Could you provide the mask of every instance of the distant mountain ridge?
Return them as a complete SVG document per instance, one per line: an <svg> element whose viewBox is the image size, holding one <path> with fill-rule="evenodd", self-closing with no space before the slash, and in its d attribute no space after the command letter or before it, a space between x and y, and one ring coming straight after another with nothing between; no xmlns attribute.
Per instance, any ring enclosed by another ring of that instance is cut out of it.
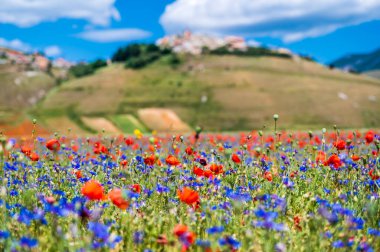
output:
<svg viewBox="0 0 380 252"><path fill-rule="evenodd" d="M380 48L370 53L364 54L351 54L343 57L336 60L331 63L334 67L340 68L348 71L352 71L361 72L359 73L375 70L380 70Z"/></svg>

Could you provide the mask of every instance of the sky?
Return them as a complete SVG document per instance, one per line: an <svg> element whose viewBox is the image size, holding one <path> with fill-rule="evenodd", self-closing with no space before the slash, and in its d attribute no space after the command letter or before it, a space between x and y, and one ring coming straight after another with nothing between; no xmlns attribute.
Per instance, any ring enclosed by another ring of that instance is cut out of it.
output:
<svg viewBox="0 0 380 252"><path fill-rule="evenodd" d="M304 0L90 0L0 0L0 46L31 52L40 51L51 58L62 57L72 61L87 61L99 58L109 58L118 47L134 42L151 43L163 36L189 30L196 33L218 36L236 35L244 37L248 41L269 46L286 47L297 53L308 55L323 63L328 63L341 56L353 53L366 53L380 48L380 0L320 0L316 1Z"/></svg>

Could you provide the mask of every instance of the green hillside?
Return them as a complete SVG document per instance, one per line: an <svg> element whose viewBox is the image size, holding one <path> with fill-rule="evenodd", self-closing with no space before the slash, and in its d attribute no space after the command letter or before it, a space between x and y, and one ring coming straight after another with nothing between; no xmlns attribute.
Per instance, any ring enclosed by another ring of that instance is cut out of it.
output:
<svg viewBox="0 0 380 252"><path fill-rule="evenodd" d="M24 110L34 106L40 99L44 97L52 87L54 87L56 82L54 78L43 72L25 71L16 65L6 64L2 64L0 67L0 122L7 119L8 115L13 115L16 113L22 113Z"/></svg>
<svg viewBox="0 0 380 252"><path fill-rule="evenodd" d="M380 70L375 70L371 71L365 72L365 74L370 76L376 78L380 79Z"/></svg>
<svg viewBox="0 0 380 252"><path fill-rule="evenodd" d="M241 130L257 128L271 124L271 115L277 113L281 115L280 125L284 127L301 128L316 128L336 124L342 127L372 127L380 125L380 81L364 76L348 74L326 68L316 63L296 58L218 56L207 55L182 58L182 63L174 69L170 64L168 57L163 57L147 67L137 70L125 69L122 64L116 64L100 69L93 75L71 80L52 90L46 97L32 112L36 116L47 120L52 117L69 115L76 120L81 116L99 116L111 118L115 115L131 114L137 117L137 109L154 107L172 109L184 121L192 126L202 125L208 130Z"/></svg>
<svg viewBox="0 0 380 252"><path fill-rule="evenodd" d="M369 77L349 74L334 70L330 70L318 64L300 59L287 59L271 57L255 57L251 58L232 56L200 56L184 58L182 64L176 68L172 68L165 57L141 70L125 69L123 65L117 64L98 70L94 75L69 81L51 91L45 99L34 111L35 115L44 118L66 115L70 110L70 116L74 117L83 115L111 117L115 115L131 114L136 115L138 109L152 107L169 108L175 111L181 119L192 126L202 125L209 130L236 130L260 128L271 123L271 115L277 113L281 115L281 125L285 127L300 128L311 127L315 128L336 124L342 127L371 127L380 125L380 82Z"/></svg>

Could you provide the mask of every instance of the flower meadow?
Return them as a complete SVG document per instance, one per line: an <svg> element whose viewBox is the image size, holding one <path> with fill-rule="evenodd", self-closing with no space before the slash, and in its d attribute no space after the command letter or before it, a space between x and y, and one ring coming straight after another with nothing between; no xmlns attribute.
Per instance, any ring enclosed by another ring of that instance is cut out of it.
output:
<svg viewBox="0 0 380 252"><path fill-rule="evenodd" d="M156 135L143 136L138 130L135 135L113 137L100 135L86 138L58 135L44 138L33 135L30 141L1 137L0 246L1 251L244 251L380 251L380 160L379 156L380 136L375 130L361 131L341 131L335 128L318 133L277 131L275 125L275 131L226 134L204 133L198 127L195 133L186 136Z"/></svg>

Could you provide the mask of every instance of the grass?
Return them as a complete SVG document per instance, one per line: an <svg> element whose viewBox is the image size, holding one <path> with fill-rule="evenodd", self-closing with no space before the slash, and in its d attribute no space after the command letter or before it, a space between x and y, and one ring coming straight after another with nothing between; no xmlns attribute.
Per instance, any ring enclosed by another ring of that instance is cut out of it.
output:
<svg viewBox="0 0 380 252"><path fill-rule="evenodd" d="M110 120L120 129L125 133L127 133L132 134L135 129L138 129L143 133L149 132L148 131L145 126L140 123L134 116L128 114L124 114L122 115L114 115L110 117Z"/></svg>

